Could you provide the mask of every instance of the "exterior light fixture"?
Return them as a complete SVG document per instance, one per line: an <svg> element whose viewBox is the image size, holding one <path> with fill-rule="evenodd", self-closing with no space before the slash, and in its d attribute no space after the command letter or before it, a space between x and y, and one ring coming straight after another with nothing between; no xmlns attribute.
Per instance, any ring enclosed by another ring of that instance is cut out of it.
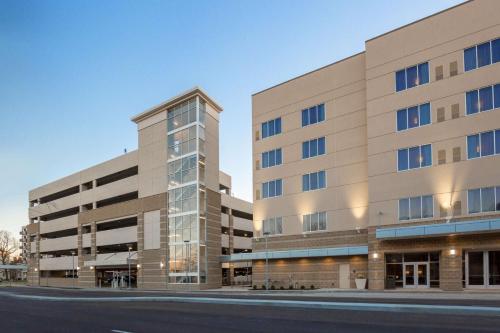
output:
<svg viewBox="0 0 500 333"><path fill-rule="evenodd" d="M378 259L379 258L379 254L377 253L373 253L372 258L374 259Z"/></svg>
<svg viewBox="0 0 500 333"><path fill-rule="evenodd" d="M94 268L94 266L90 266L90 270L93 270Z"/></svg>
<svg viewBox="0 0 500 333"><path fill-rule="evenodd" d="M76 271L80 270L80 268L78 265L76 269L78 270Z"/></svg>
<svg viewBox="0 0 500 333"><path fill-rule="evenodd" d="M162 268L164 267L164 263L162 261L160 264L161 269Z"/></svg>
<svg viewBox="0 0 500 333"><path fill-rule="evenodd" d="M456 250L455 249L451 249L450 251L450 255L454 256L455 254L456 256Z"/></svg>
<svg viewBox="0 0 500 333"><path fill-rule="evenodd" d="M35 268L34 271L37 272L38 270L38 268Z"/></svg>
<svg viewBox="0 0 500 333"><path fill-rule="evenodd" d="M141 267L141 265L139 264L137 264L137 269L140 269Z"/></svg>

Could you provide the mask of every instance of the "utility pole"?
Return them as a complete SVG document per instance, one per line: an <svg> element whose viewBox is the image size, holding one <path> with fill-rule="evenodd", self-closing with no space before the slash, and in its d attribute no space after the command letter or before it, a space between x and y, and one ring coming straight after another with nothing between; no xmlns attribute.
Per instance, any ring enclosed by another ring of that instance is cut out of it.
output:
<svg viewBox="0 0 500 333"><path fill-rule="evenodd" d="M132 247L129 243L128 248L128 281L128 289L131 289L131 251Z"/></svg>
<svg viewBox="0 0 500 333"><path fill-rule="evenodd" d="M189 246L190 241L189 240L185 240L184 242L186 246L186 268L185 266L186 272L186 281L188 289L189 289L189 282L190 284L188 273L189 275L190 267L190 244Z"/></svg>
<svg viewBox="0 0 500 333"><path fill-rule="evenodd" d="M72 282L73 288L75 288L74 273L74 256L75 252L73 251L71 251L72 259ZM47 284L48 282L48 277L47 279Z"/></svg>

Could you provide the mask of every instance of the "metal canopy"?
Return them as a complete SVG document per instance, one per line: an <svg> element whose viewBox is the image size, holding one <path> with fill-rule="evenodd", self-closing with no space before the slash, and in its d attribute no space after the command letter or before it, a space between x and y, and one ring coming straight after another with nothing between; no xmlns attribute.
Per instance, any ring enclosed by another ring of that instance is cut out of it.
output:
<svg viewBox="0 0 500 333"><path fill-rule="evenodd" d="M427 236L441 236L453 234L466 234L482 232L487 232L500 231L500 219L489 219L487 220L474 220L461 222L457 222L434 224L405 227L386 228L376 229L376 239L398 239Z"/></svg>
<svg viewBox="0 0 500 333"><path fill-rule="evenodd" d="M352 247L324 248L317 248L303 249L280 251L268 251L267 254L268 259L302 258L319 257L333 257L338 256L361 255L368 255L368 246L354 246ZM261 252L246 253L242 253L220 256L220 262L231 262L242 261L261 260L266 259L266 251L259 251Z"/></svg>

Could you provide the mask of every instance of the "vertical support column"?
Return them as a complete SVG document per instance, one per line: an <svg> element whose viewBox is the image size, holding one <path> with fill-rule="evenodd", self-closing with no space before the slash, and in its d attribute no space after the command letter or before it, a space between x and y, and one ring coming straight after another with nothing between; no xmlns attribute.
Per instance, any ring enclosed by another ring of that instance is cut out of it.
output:
<svg viewBox="0 0 500 333"><path fill-rule="evenodd" d="M92 180L92 191L94 191L96 187L96 180ZM92 209L96 209L97 207L95 200L93 203L92 201Z"/></svg>
<svg viewBox="0 0 500 333"><path fill-rule="evenodd" d="M371 290L385 290L385 271L384 267L385 257L381 244L376 238L376 227L369 227L368 230L368 288Z"/></svg>
<svg viewBox="0 0 500 333"><path fill-rule="evenodd" d="M94 221L92 221L90 225L91 225L91 256L94 261L96 258L97 253L96 238L96 222Z"/></svg>
<svg viewBox="0 0 500 333"><path fill-rule="evenodd" d="M462 250L453 246L451 248L442 250L440 256L440 289L447 291L459 291L463 290L462 279Z"/></svg>

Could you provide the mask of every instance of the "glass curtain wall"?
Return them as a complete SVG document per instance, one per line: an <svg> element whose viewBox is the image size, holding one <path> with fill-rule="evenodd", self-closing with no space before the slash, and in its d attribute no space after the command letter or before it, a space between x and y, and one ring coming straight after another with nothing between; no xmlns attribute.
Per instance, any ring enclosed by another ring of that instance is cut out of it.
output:
<svg viewBox="0 0 500 333"><path fill-rule="evenodd" d="M207 262L205 245L206 241L206 208L204 155L205 133L205 115L206 109L205 102L197 96L173 107L167 111L168 157L168 214L169 244L169 283L206 283Z"/></svg>

